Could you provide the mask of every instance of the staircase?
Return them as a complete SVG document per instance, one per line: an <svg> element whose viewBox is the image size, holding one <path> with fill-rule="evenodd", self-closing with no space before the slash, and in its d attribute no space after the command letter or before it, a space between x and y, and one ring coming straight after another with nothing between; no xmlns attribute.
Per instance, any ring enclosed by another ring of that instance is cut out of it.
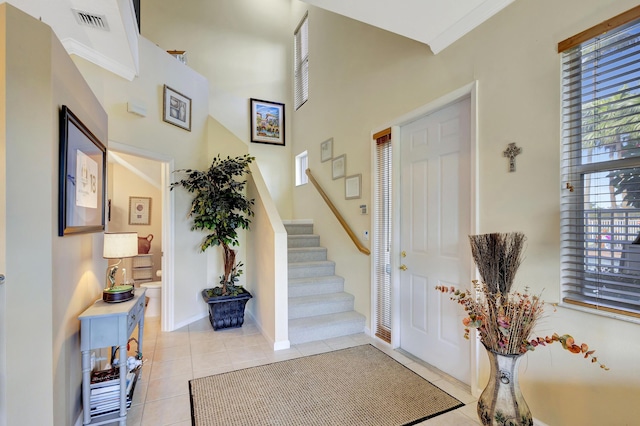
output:
<svg viewBox="0 0 640 426"><path fill-rule="evenodd" d="M354 311L354 296L344 292L344 278L335 275L335 262L327 260L327 249L319 246L320 237L313 234L313 224L284 224L288 234L288 244L289 340L292 345L364 332L365 317Z"/></svg>

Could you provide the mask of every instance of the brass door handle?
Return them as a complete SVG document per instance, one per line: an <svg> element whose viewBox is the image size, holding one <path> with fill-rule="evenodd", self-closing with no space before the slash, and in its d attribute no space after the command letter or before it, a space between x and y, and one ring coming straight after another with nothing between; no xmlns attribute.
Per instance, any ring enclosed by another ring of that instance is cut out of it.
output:
<svg viewBox="0 0 640 426"><path fill-rule="evenodd" d="M405 264L401 264L403 265L400 265L399 269L403 270L401 271L406 271L408 269L406 265Z"/></svg>
<svg viewBox="0 0 640 426"><path fill-rule="evenodd" d="M406 251L403 250L401 253L401 257L405 258L407 256Z"/></svg>

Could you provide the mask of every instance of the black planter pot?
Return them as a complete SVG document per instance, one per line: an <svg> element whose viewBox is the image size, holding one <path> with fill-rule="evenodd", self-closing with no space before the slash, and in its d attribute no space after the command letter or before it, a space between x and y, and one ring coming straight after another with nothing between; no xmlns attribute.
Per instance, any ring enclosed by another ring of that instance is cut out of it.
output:
<svg viewBox="0 0 640 426"><path fill-rule="evenodd" d="M210 289L204 289L201 294L204 300L208 303L209 311L209 319L214 330L241 327L244 322L244 316L245 306L247 302L252 296L247 290L236 296L216 296L210 297L207 292Z"/></svg>

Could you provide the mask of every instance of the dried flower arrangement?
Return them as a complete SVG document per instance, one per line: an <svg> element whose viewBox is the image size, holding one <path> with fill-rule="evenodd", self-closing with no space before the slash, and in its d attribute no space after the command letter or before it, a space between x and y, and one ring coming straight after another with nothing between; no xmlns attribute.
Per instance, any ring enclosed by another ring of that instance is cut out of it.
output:
<svg viewBox="0 0 640 426"><path fill-rule="evenodd" d="M435 287L440 291L451 294L451 299L462 305L467 314L463 321L465 328L465 338L469 338L470 328L477 329L480 340L488 350L505 355L521 354L534 350L538 346L545 346L554 342L560 342L563 348L572 353L581 354L605 370L610 369L600 362L586 343L578 345L572 336L567 334L542 337L532 337L534 327L544 312L545 302L537 295L530 295L527 289L523 292L510 292L516 271L522 260L522 250L525 238L521 233L496 233L470 236L472 253L483 282L473 281L475 294L452 287L440 286Z"/></svg>

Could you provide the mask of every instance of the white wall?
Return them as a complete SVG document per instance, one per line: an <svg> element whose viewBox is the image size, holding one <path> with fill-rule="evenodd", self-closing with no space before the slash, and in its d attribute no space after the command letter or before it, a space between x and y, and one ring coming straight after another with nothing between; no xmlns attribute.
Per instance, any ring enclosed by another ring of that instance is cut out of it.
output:
<svg viewBox="0 0 640 426"><path fill-rule="evenodd" d="M205 76L210 82L209 103L210 114L233 134L249 146L249 153L254 156L263 173L267 185L283 218L291 218L292 147L293 139L291 132L292 96L291 74L293 30L290 26L290 0L194 0L186 2L178 2L170 0L156 0L141 3L141 34L165 50L186 50L188 59L188 66ZM250 143L249 98L285 103L285 146Z"/></svg>
<svg viewBox="0 0 640 426"><path fill-rule="evenodd" d="M310 100L293 114L293 152L309 151L309 166L357 234L369 227L370 216L360 216L359 204L371 205L371 131L380 130L403 115L478 79L479 168L478 172L479 232L523 231L528 237L526 257L516 281L556 303L559 298L560 272L560 194L559 165L560 139L560 59L556 43L638 4L632 0L567 0L562 2L542 1L517 1L435 57L427 46L340 16L293 1L292 25L298 22L305 10L309 10L310 46ZM611 369L608 373L558 346L538 349L525 358L520 382L533 416L550 425L572 425L633 424L640 414L640 407L633 402L640 382L640 365L637 361L639 325L560 307L555 313L551 307L537 330L539 334L570 333L579 341L588 343ZM294 189L294 218L312 218L331 259L337 260L337 274L346 277L346 290L356 295L356 309L367 316L370 312L370 258L360 255L313 189L307 185ZM320 143L330 137L334 137L334 155L347 154L347 174L363 173L363 197L359 200L344 200L343 180L332 181L329 163L320 163ZM517 159L517 173L508 173L508 162L501 154L511 141L524 149ZM480 380L475 386L484 387L489 367L481 353Z"/></svg>

